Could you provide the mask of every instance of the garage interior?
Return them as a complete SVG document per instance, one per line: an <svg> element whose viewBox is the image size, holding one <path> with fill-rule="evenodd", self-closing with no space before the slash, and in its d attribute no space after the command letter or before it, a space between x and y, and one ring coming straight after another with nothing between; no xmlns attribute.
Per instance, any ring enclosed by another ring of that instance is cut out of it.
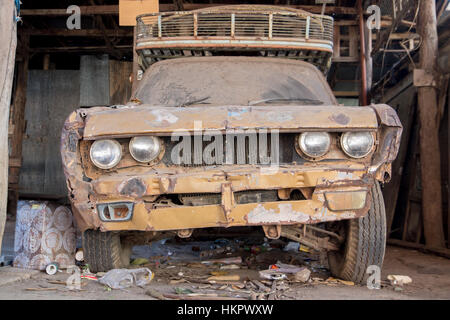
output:
<svg viewBox="0 0 450 320"><path fill-rule="evenodd" d="M113 294L122 299L168 299L178 294L184 297L198 297L200 292L210 299L226 298L267 299L450 299L450 247L449 182L450 26L450 1L404 0L339 0L333 1L299 0L248 1L216 0L142 0L125 0L130 4L158 12L187 11L226 5L271 5L304 10L311 13L331 16L334 20L332 65L325 71L327 80L340 104L347 106L366 106L372 103L384 103L394 108L404 127L398 158L393 163L391 181L382 186L387 218L387 250L381 290L374 291L330 278L320 258L307 258L312 251L300 246L301 261L316 261L311 269L326 275L326 281L315 278L307 284L278 283L270 288L269 284L257 281L254 292L233 277L233 284L223 283L212 285L199 276L212 271L189 263L177 264L176 255L189 255L216 250L223 254L226 250L246 250L246 256L272 264L288 258L276 254L271 258L267 247L281 248L289 242L282 239L268 245L260 229L232 228L225 230L205 230L194 234L193 238L168 241L167 252L162 252L165 242L151 247L156 258L152 260L142 247L134 251L135 258L143 258L155 274L153 295L136 287L125 293L121 291L106 291L96 283L87 281L83 293L64 289L44 290L56 285L48 281L65 281L67 275L48 276L44 271L26 274L24 280L0 284L0 299L58 299L58 295L65 299L106 299ZM7 133L8 151L7 199L1 208L6 217L1 254L6 269L14 256L14 232L19 201L48 201L63 205L70 204L60 154L61 133L65 120L71 112L81 107L124 105L129 101L132 91L132 80L139 76L133 62L137 55L133 45L136 29L126 19L136 21L134 12L122 10L118 0L22 0L17 15L17 45ZM410 276L414 282L401 288L390 285L386 277L393 274ZM380 29L369 30L366 23L371 17L373 4L381 9ZM81 27L68 30L68 18L75 12L67 9L74 5L81 10ZM252 239L253 244L245 243L242 238ZM291 257L286 261L298 261ZM279 56L288 54L278 51ZM156 54L155 61L162 59Z"/></svg>

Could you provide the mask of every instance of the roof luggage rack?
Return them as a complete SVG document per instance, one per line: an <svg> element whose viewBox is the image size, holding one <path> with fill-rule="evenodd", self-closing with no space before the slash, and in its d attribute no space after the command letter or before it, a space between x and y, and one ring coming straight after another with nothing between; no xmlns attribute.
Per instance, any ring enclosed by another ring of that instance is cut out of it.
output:
<svg viewBox="0 0 450 320"><path fill-rule="evenodd" d="M233 5L231 6L221 6L185 12L167 12L141 15L137 17L136 50L139 56L139 65L144 70L154 63L165 59L192 56L234 55L251 55L304 60L317 66L322 72L326 73L330 67L333 50L333 18L329 16L311 14L302 10L274 6L254 5Z"/></svg>

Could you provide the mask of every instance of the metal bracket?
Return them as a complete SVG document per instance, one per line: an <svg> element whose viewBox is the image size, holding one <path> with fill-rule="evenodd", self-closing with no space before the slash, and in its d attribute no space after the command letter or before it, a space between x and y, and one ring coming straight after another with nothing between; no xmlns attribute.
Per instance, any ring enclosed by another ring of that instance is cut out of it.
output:
<svg viewBox="0 0 450 320"><path fill-rule="evenodd" d="M224 183L226 184L222 184L222 195L221 204L225 214L225 216L227 223L233 222L231 221L234 220L230 217L232 208L236 205L235 204L234 195L231 187L231 183Z"/></svg>
<svg viewBox="0 0 450 320"><path fill-rule="evenodd" d="M309 232L305 232L305 230L295 226L283 226L282 233L281 231L281 236L300 243L306 246L314 249L318 251L335 251L340 250L338 246L332 242L329 241L329 237L321 238L323 237L318 237L313 235Z"/></svg>
<svg viewBox="0 0 450 320"><path fill-rule="evenodd" d="M266 225L261 227L263 228L266 237L269 239L271 239L275 240L280 238L281 234L281 225Z"/></svg>

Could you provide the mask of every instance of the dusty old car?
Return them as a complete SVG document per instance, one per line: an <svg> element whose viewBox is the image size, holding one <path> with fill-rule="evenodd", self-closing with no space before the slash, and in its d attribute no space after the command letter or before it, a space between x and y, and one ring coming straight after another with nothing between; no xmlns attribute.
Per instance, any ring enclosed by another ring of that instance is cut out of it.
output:
<svg viewBox="0 0 450 320"><path fill-rule="evenodd" d="M128 105L79 109L69 116L63 128L61 153L74 215L83 236L85 258L92 271L103 271L128 265L132 245L147 243L169 232L185 239L201 228L247 226L261 226L269 239L285 237L327 254L331 271L335 276L357 282L364 281L368 266L382 266L386 236L386 217L380 184L389 181L392 162L398 153L402 127L394 110L386 105L351 107L339 105L324 76L331 54L332 40L322 38L309 43L303 35L293 34L288 40L275 37L278 20L301 17L306 24L319 19L303 12L279 11L262 7L257 12L227 7L211 10L169 15L150 15L153 19L138 32L136 46L141 74ZM231 28L199 37L203 21L221 20L217 17L230 17ZM267 27L261 23L258 37L239 34L239 21L264 21L263 16L272 20ZM190 32L182 22L188 20L196 26ZM201 57L194 54L201 48ZM297 59L285 58L296 54Z"/></svg>

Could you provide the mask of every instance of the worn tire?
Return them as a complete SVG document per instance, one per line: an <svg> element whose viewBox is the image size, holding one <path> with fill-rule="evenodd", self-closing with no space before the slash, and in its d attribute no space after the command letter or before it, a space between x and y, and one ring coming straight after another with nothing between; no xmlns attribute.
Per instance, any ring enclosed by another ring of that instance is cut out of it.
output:
<svg viewBox="0 0 450 320"><path fill-rule="evenodd" d="M103 232L96 230L88 230L83 233L83 246L85 262L89 265L90 272L104 272L113 269L123 268L129 266L132 246L121 241L120 234L112 232Z"/></svg>
<svg viewBox="0 0 450 320"><path fill-rule="evenodd" d="M340 252L329 252L328 256L331 273L336 277L360 284L364 283L369 275L366 273L368 266L375 265L381 269L384 258L386 243L386 218L384 201L380 186L377 181L371 191L372 197L371 206L368 213L365 217L358 219L354 219L343 222L345 224L346 238Z"/></svg>

